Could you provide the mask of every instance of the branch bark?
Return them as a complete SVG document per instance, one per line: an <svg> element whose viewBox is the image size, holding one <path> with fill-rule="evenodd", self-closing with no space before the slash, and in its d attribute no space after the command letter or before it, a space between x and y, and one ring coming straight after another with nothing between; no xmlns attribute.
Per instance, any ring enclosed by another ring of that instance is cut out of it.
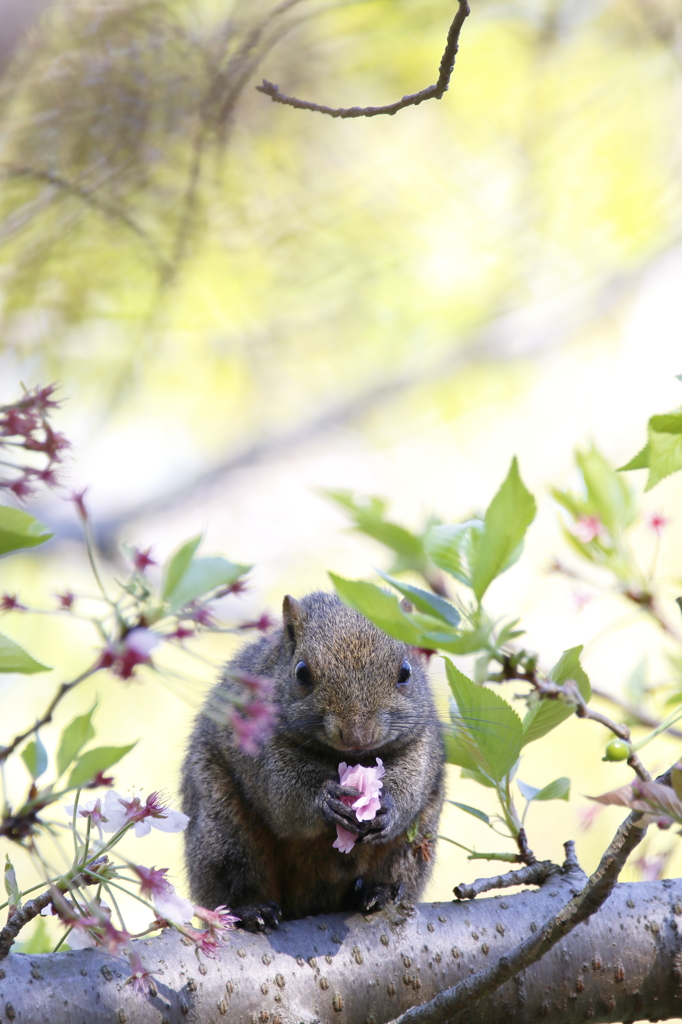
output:
<svg viewBox="0 0 682 1024"><path fill-rule="evenodd" d="M137 1024L184 1024L188 1021L275 1024L318 1021L329 1024L382 1024L485 968L528 938L583 886L583 875L571 871L550 877L540 890L463 902L422 904L408 917L390 909L374 916L333 915L286 923L279 931L261 935L233 932L220 960L200 963L175 933L133 943L148 970L155 970L155 994L144 997L132 991L128 961L95 949L38 956L11 953L0 969L0 1019L21 1024ZM545 1020L558 1024L679 1017L682 904L682 879L659 882L618 885L605 905L533 965L467 1010L467 1024L487 1024L498 1019L514 1024Z"/></svg>
<svg viewBox="0 0 682 1024"><path fill-rule="evenodd" d="M439 75L436 83L416 93L403 96L399 101L381 106L342 108L331 108L327 106L285 95L280 90L278 86L264 79L260 86L256 86L257 90L267 95L275 102L292 107L321 113L337 118L373 117L379 115L392 115L409 106L417 105L432 98L440 99L448 89L455 63L461 29L470 12L467 0L458 0L458 9L449 29L445 49L439 67Z"/></svg>

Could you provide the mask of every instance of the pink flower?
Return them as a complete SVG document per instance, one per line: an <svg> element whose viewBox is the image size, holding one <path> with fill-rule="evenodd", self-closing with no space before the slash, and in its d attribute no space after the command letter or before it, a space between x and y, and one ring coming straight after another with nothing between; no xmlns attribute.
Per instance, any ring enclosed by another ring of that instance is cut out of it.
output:
<svg viewBox="0 0 682 1024"><path fill-rule="evenodd" d="M144 573L146 569L150 566L159 564L154 559L150 557L151 547L149 547L143 550L133 546L132 551L132 558L135 569L139 572Z"/></svg>
<svg viewBox="0 0 682 1024"><path fill-rule="evenodd" d="M355 810L357 821L373 820L381 806L380 792L383 787L381 779L385 774L382 759L376 758L376 767L349 766L342 762L338 768L341 785L356 789L360 794L357 798L346 796L341 797L342 802ZM350 853L358 836L337 824L337 839L332 846L344 853Z"/></svg>
<svg viewBox="0 0 682 1024"><path fill-rule="evenodd" d="M128 949L127 953L131 969L131 975L124 984L132 983L133 991L144 996L148 995L151 992L153 975L159 972L147 971L144 967L139 954L136 950Z"/></svg>
<svg viewBox="0 0 682 1024"><path fill-rule="evenodd" d="M174 887L165 877L169 869L149 869L141 866L134 866L134 870L141 879L140 891L143 896L151 896L158 915L168 921L181 924L191 921L194 913L192 904L178 895Z"/></svg>
<svg viewBox="0 0 682 1024"><path fill-rule="evenodd" d="M219 930L232 928L235 924L241 920L239 917L232 915L227 907L220 905L213 911L201 906L194 906L194 915L209 925L209 929L217 929Z"/></svg>
<svg viewBox="0 0 682 1024"><path fill-rule="evenodd" d="M107 823L107 817L103 814L101 801L99 798L87 803L79 804L77 812L77 817L90 818L91 824L95 826L98 830L100 840L102 840L103 823ZM65 811L72 820L75 805L64 806Z"/></svg>
<svg viewBox="0 0 682 1024"><path fill-rule="evenodd" d="M138 626L130 630L119 644L109 645L102 653L99 663L99 668L109 668L122 679L128 679L132 677L137 666L143 664L149 664L151 660L151 653L158 645L162 639L160 635L142 626Z"/></svg>
<svg viewBox="0 0 682 1024"><path fill-rule="evenodd" d="M581 516L575 524L574 531L577 538L581 543L586 544L596 539L601 533L603 528L601 522L597 516Z"/></svg>
<svg viewBox="0 0 682 1024"><path fill-rule="evenodd" d="M270 629L276 623L267 613L263 613L257 620L244 622L240 624L238 628L241 630L255 629L264 632Z"/></svg>
<svg viewBox="0 0 682 1024"><path fill-rule="evenodd" d="M591 806L580 808L577 812L579 827L582 832L586 832L591 828L602 809L601 805L596 804Z"/></svg>
<svg viewBox="0 0 682 1024"><path fill-rule="evenodd" d="M256 754L260 748L274 733L276 725L275 706L257 698L246 702L239 709L235 708L228 713L228 719L234 731L238 746L247 753Z"/></svg>
<svg viewBox="0 0 682 1024"><path fill-rule="evenodd" d="M149 834L152 826L160 831L169 832L184 831L190 818L181 812L172 810L162 803L158 792L149 795L144 805L138 795L128 801L113 790L109 790L104 799L104 812L106 816L106 822L103 826L105 832L116 832L128 824L134 823L135 836L140 837Z"/></svg>
<svg viewBox="0 0 682 1024"><path fill-rule="evenodd" d="M670 519L659 512L648 515L645 520L647 527L660 538L664 529L669 524Z"/></svg>

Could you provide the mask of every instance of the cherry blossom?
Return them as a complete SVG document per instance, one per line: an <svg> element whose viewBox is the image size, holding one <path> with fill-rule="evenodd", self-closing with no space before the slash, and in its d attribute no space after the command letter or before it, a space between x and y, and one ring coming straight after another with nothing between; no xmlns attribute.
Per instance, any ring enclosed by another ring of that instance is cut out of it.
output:
<svg viewBox="0 0 682 1024"><path fill-rule="evenodd" d="M596 539L601 533L603 528L600 519L596 516L586 515L581 517L576 521L574 531L577 538L581 543L586 544Z"/></svg>
<svg viewBox="0 0 682 1024"><path fill-rule="evenodd" d="M649 514L645 519L646 525L659 539L663 531L670 521L671 520L660 512Z"/></svg>
<svg viewBox="0 0 682 1024"><path fill-rule="evenodd" d="M385 773L382 760L377 758L375 767L365 767L361 765L349 766L343 762L339 764L338 768L341 785L356 789L361 794L357 797L347 796L341 797L342 802L354 809L358 821L373 820L381 806L380 792L383 787L381 780ZM343 853L351 852L358 836L337 824L337 839L332 846Z"/></svg>
<svg viewBox="0 0 682 1024"><path fill-rule="evenodd" d="M244 703L240 708L233 708L228 714L228 719L233 728L238 746L245 752L251 754L256 754L260 748L274 733L276 724L275 706L260 699L255 699Z"/></svg>
<svg viewBox="0 0 682 1024"><path fill-rule="evenodd" d="M131 969L131 975L124 984L132 984L133 991L144 996L148 995L152 989L153 979L153 975L158 972L150 971L146 970L137 951L133 949L128 949L127 954Z"/></svg>
<svg viewBox="0 0 682 1024"><path fill-rule="evenodd" d="M103 805L106 822L103 826L105 832L117 832L128 824L134 823L134 832L138 838L150 833L152 827L164 832L179 832L186 828L189 818L181 812L173 810L163 803L158 792L151 793L143 804L140 796L134 795L129 801L114 790L110 790L105 796Z"/></svg>
<svg viewBox="0 0 682 1024"><path fill-rule="evenodd" d="M102 803L100 798L78 805L77 817L90 818L91 824L97 827L100 841L102 838L103 824L108 821L102 810ZM75 805L72 804L63 808L69 817L73 818Z"/></svg>
<svg viewBox="0 0 682 1024"><path fill-rule="evenodd" d="M191 921L194 914L193 906L189 901L179 896L174 887L166 877L168 869L154 869L136 865L133 869L141 880L140 890L142 895L151 897L158 915L168 921L181 924Z"/></svg>

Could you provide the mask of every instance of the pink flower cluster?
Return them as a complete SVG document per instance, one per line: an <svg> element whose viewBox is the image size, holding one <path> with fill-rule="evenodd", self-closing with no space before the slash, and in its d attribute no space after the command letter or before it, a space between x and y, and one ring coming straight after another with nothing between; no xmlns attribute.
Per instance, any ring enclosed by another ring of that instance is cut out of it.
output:
<svg viewBox="0 0 682 1024"><path fill-rule="evenodd" d="M122 679L128 679L132 677L137 666L151 663L151 653L161 641L160 635L143 626L134 627L119 643L107 646L101 655L99 664L100 668L108 668Z"/></svg>
<svg viewBox="0 0 682 1024"><path fill-rule="evenodd" d="M52 398L56 388L55 384L42 388L38 387L26 392L23 398L14 403L0 407L0 449L3 453L3 475L0 479L0 488L6 488L21 500L31 496L40 484L55 488L59 483L56 469L71 444L66 438L53 430L49 422L50 409L55 408L60 404ZM33 453L44 458L44 465L37 464L32 456L27 457L26 453Z"/></svg>
<svg viewBox="0 0 682 1024"><path fill-rule="evenodd" d="M385 774L382 759L376 758L376 767L365 768L361 765L349 766L342 762L338 767L341 785L358 790L360 795L356 798L349 796L341 797L342 802L354 809L358 821L373 820L381 806L380 792L383 787L381 779ZM343 853L351 853L358 836L337 824L337 838L332 846Z"/></svg>
<svg viewBox="0 0 682 1024"><path fill-rule="evenodd" d="M237 701L227 714L227 719L233 730L237 744L245 753L256 754L262 745L268 741L274 734L276 726L276 706L271 702L273 684L271 679L242 671L231 672L230 677L241 686L245 694L245 699Z"/></svg>
<svg viewBox="0 0 682 1024"><path fill-rule="evenodd" d="M228 939L224 932L232 928L240 919L230 913L229 909L222 905L212 911L200 906L194 906L194 915L204 922L208 927L201 931L185 926L178 928L182 933L194 943L196 950L211 958L217 958L221 947Z"/></svg>
<svg viewBox="0 0 682 1024"><path fill-rule="evenodd" d="M90 819L100 832L114 833L119 831L127 825L134 824L135 835L139 838L150 833L152 827L164 832L179 832L185 829L189 821L188 816L179 811L173 810L163 803L158 792L151 793L143 804L140 797L136 795L129 800L111 789L102 800L98 799L79 806L76 816ZM74 804L64 809L71 818L74 811Z"/></svg>

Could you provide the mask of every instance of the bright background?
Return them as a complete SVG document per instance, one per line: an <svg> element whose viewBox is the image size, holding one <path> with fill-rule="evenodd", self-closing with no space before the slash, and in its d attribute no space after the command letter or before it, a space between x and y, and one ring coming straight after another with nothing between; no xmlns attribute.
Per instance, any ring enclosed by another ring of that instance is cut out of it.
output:
<svg viewBox="0 0 682 1024"><path fill-rule="evenodd" d="M64 0L44 8L0 70L0 403L16 399L20 386L59 380L65 403L54 422L75 444L63 478L69 488L85 486L110 573L121 572L120 541L151 546L159 561L200 530L204 550L254 565L249 593L220 607L227 619L278 613L283 595L328 586L327 570L360 579L389 564L381 547L355 534L319 490L343 487L388 498L392 518L418 530L432 513L454 522L487 505L515 455L540 507L522 561L491 587L488 604L498 614L519 615L546 668L569 646L586 644L584 665L594 684L617 695L645 656L648 683L671 676L660 635L615 598L547 573L554 556L570 561L548 487L578 486L572 450L593 441L618 466L642 447L647 417L680 404L682 291L679 1L477 0L464 30L451 88L443 99L384 118L340 121L273 105L252 87L263 74L289 92L336 106L387 102L434 81L452 6L430 0L380 0L318 8L308 0L264 24L262 40L286 24L290 33L266 54L243 45L265 8L200 2L153 5ZM217 667L165 651L158 660L186 678L163 681L144 670L131 684L100 674L66 699L43 741L53 750L62 726L98 696L98 744L142 741L116 770L117 788L164 789L175 801L179 767L195 707L236 644L223 636L196 648ZM538 857L560 859L564 840L576 838L583 868L592 870L622 815L606 808L586 833L579 830L586 797L629 781L629 768L600 761L608 736L601 726L571 718L548 740L529 747L518 775L535 786L570 775L572 799L530 809L529 839ZM74 623L10 612L1 628L55 670L35 677L0 676L2 740L41 713L56 685L88 664L96 636ZM2 562L0 589L44 609L59 589L93 592L75 518L68 503L49 497L28 507L57 530L46 549ZM643 510L669 516L657 563L670 584L664 611L676 623L675 582L682 575L681 484L674 476L644 498ZM428 898L449 899L453 885L488 872L441 841ZM126 843L127 855L182 875L181 837L153 835ZM448 807L440 831L478 849L508 848L471 817ZM493 811L491 796L450 768L450 797ZM678 755L678 744L661 738L645 750L650 770L664 770ZM7 792L16 804L28 782L21 762L7 770ZM670 831L646 839L649 858L677 846ZM643 524L635 541L644 564L653 556L654 538ZM13 849L21 883L28 884L33 867ZM676 851L665 872L678 875L682 862ZM443 696L442 669L434 665L434 678ZM641 491L643 473L628 478ZM630 864L625 880L642 875Z"/></svg>

